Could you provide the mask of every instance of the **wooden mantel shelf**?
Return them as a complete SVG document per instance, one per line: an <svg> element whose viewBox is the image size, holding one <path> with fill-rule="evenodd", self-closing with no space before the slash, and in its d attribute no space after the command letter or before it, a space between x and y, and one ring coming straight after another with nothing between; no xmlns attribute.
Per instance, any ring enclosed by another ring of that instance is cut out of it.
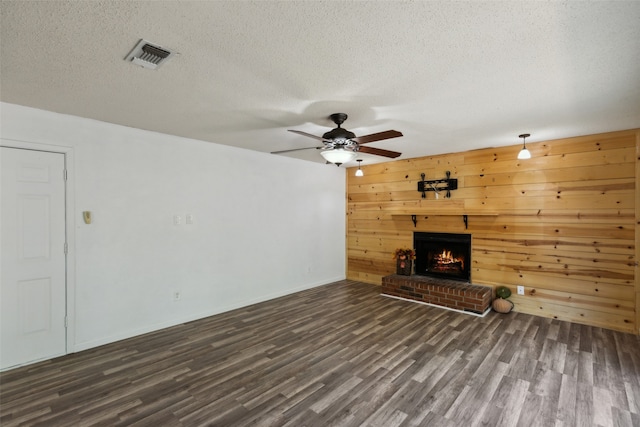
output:
<svg viewBox="0 0 640 427"><path fill-rule="evenodd" d="M403 209L395 209L391 210L391 214L393 217L398 216L416 215L433 216L457 216L461 215L476 216L499 216L498 212L481 210L483 211L461 209L455 210L446 210L423 208L405 208Z"/></svg>
<svg viewBox="0 0 640 427"><path fill-rule="evenodd" d="M480 211L459 209L453 210L430 209L424 208L417 208L406 208L406 211L398 209L394 209L391 215L393 217L403 217L410 216L415 228L417 225L418 216L462 216L465 225L465 229L468 228L468 216L498 216L497 212L484 210Z"/></svg>
<svg viewBox="0 0 640 427"><path fill-rule="evenodd" d="M438 201L430 200L415 200L413 201L399 201L382 204L381 208L385 213L390 214L392 218L410 216L415 226L419 216L425 217L430 216L461 216L466 226L468 225L468 216L498 216L498 212L490 209L466 208L463 200L442 200Z"/></svg>
<svg viewBox="0 0 640 427"><path fill-rule="evenodd" d="M460 215L475 216L497 216L498 212L494 210L482 208L465 208L463 200L419 200L410 201L395 201L384 203L380 207L384 212L393 216L412 215L441 216L456 216Z"/></svg>

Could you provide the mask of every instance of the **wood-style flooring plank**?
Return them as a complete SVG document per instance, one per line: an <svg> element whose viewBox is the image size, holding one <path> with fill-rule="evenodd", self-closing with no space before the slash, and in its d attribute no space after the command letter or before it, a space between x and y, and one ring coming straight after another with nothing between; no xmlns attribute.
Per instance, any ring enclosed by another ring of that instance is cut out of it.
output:
<svg viewBox="0 0 640 427"><path fill-rule="evenodd" d="M323 426L398 426L640 426L640 336L517 313L501 314L493 312L480 317L381 296L379 287L352 281L341 281L78 353L0 373L0 426L190 426Z"/></svg>

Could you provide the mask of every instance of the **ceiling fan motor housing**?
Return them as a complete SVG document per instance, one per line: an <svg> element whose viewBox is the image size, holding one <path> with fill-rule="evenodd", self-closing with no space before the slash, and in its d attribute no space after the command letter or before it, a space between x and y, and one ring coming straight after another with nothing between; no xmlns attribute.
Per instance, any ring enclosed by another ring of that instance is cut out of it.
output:
<svg viewBox="0 0 640 427"><path fill-rule="evenodd" d="M345 113L334 113L329 116L329 118L339 127L348 117L349 116Z"/></svg>
<svg viewBox="0 0 640 427"><path fill-rule="evenodd" d="M326 133L323 136L324 139L335 141L339 144L343 140L347 140L352 139L356 137L354 133L340 127L348 117L348 115L344 113L333 113L329 117L338 127Z"/></svg>
<svg viewBox="0 0 640 427"><path fill-rule="evenodd" d="M331 140L338 142L341 140L347 140L352 139L356 137L354 133L340 127L339 127L325 133L323 136L324 139Z"/></svg>

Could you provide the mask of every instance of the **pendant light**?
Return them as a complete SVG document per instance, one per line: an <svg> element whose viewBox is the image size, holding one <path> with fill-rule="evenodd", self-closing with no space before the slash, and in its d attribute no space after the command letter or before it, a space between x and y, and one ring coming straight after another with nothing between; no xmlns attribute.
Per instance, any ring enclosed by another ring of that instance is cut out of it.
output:
<svg viewBox="0 0 640 427"><path fill-rule="evenodd" d="M530 136L530 134L522 134L518 137L523 139L523 147L519 153L517 157L517 158L522 160L531 158L531 154L529 150L526 147L526 141L525 143L526 138Z"/></svg>
<svg viewBox="0 0 640 427"><path fill-rule="evenodd" d="M355 173L355 176L360 177L364 175L364 174L361 168L360 168L362 160L363 159L357 159L358 164L358 168Z"/></svg>

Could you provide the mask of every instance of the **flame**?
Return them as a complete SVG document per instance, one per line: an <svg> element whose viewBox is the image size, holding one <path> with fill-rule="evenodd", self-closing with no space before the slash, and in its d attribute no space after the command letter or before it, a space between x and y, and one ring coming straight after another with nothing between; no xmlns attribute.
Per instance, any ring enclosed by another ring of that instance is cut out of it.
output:
<svg viewBox="0 0 640 427"><path fill-rule="evenodd" d="M441 254L438 255L436 259L438 264L443 265L457 263L462 263L461 267L464 268L464 264L463 266L464 261L463 257L457 258L454 257L451 251L445 250L443 250Z"/></svg>

